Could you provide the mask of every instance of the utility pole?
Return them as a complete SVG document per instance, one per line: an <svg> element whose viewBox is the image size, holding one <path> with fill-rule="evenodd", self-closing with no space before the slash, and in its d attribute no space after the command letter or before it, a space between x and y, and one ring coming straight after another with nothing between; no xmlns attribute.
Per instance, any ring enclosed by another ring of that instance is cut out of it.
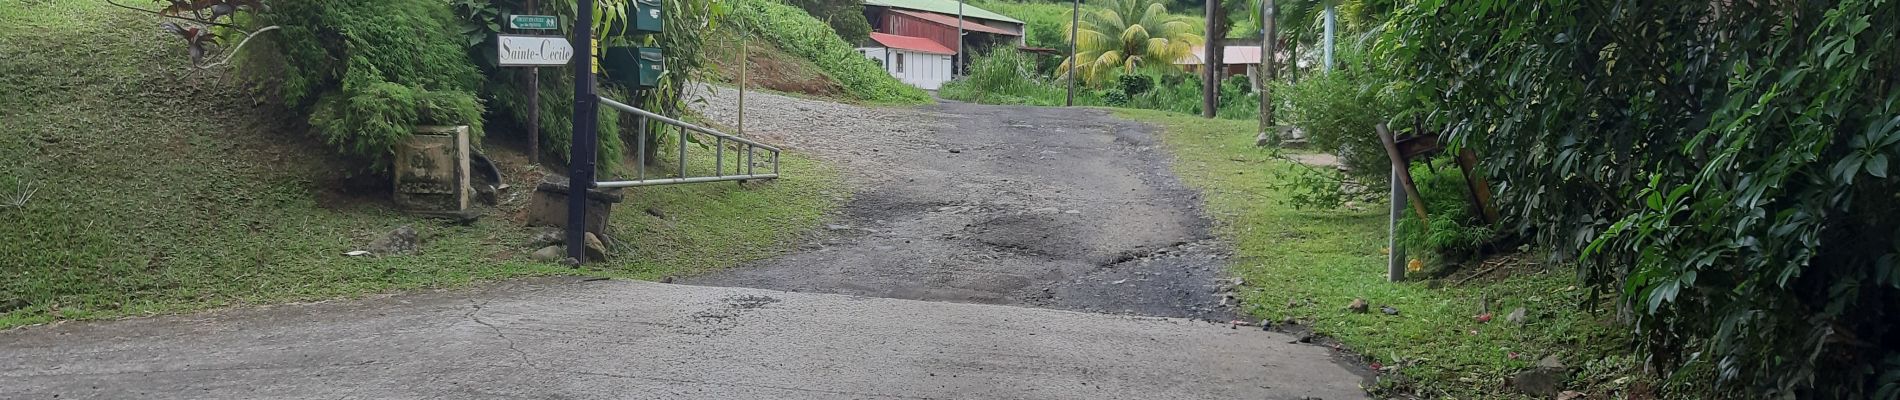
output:
<svg viewBox="0 0 1900 400"><path fill-rule="evenodd" d="M964 1L958 0L958 20L957 53L958 61L953 68L953 77L962 75L968 61L965 49L964 12Z"/></svg>
<svg viewBox="0 0 1900 400"><path fill-rule="evenodd" d="M735 9L734 12L738 14L739 24L735 24L741 36L740 40L741 50L738 61L739 73L737 104L737 123L736 130L738 135L743 137L745 133L745 96L747 88L747 71L749 67L749 31L744 24L744 9Z"/></svg>
<svg viewBox="0 0 1900 400"><path fill-rule="evenodd" d="M1330 72L1334 65L1335 29L1336 31L1336 9L1334 0L1326 0L1324 12L1323 32L1323 60L1322 71Z"/></svg>
<svg viewBox="0 0 1900 400"><path fill-rule="evenodd" d="M1080 61L1078 57L1077 38L1079 23L1079 5L1081 0L1073 0L1072 5L1072 17L1071 28L1069 37L1070 41L1070 53L1068 69L1068 88L1066 106L1074 106L1075 93L1077 76L1077 65Z"/></svg>
<svg viewBox="0 0 1900 400"><path fill-rule="evenodd" d="M539 127L540 118L539 111L539 67L530 67L529 72L528 97L528 139L530 164L539 164ZM527 0L526 7L531 14L538 13L537 0Z"/></svg>
<svg viewBox="0 0 1900 400"><path fill-rule="evenodd" d="M1218 110L1218 95L1220 84L1220 76L1222 49L1220 42L1221 31L1220 20L1221 15L1220 0L1206 0L1206 23L1203 58L1203 108L1202 117L1207 118L1214 118Z"/></svg>
<svg viewBox="0 0 1900 400"><path fill-rule="evenodd" d="M598 113L594 57L598 50L593 31L595 0L578 0L574 31L574 42L581 50L575 59L575 99L572 118L573 128L569 161L570 169L568 184L568 214L565 240L568 256L582 263L586 263L585 242L588 193L594 184L595 154L598 143L595 137Z"/></svg>
<svg viewBox="0 0 1900 400"><path fill-rule="evenodd" d="M1275 39L1277 35L1276 8L1274 0L1260 0L1262 5L1262 21L1261 28L1262 38L1260 46L1259 82L1259 123L1262 137L1272 137L1267 135L1278 135L1273 126L1274 108L1270 84L1277 78L1276 67L1277 43Z"/></svg>

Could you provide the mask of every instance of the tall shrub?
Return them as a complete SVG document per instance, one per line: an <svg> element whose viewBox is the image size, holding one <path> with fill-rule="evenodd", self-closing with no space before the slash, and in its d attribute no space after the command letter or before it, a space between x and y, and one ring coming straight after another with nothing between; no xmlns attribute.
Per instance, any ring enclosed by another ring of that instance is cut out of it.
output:
<svg viewBox="0 0 1900 400"><path fill-rule="evenodd" d="M1900 335L1893 314L1900 310L1900 203L1894 195L1900 184L1890 161L1900 156L1900 46L1890 31L1900 24L1900 2L1885 0L1821 2L1725 2L1426 0L1398 12L1388 32L1389 54L1402 62L1433 126L1447 127L1453 143L1477 148L1497 186L1497 196L1512 226L1580 261L1579 273L1594 290L1616 293L1654 363L1691 376L1711 375L1728 388L1758 397L1889 398L1900 396Z"/></svg>
<svg viewBox="0 0 1900 400"><path fill-rule="evenodd" d="M283 60L282 97L289 106L307 112L314 132L344 153L369 159L377 166L385 162L392 145L412 133L416 124L466 124L480 127L481 104L473 96L482 78L468 57L466 43L447 2L419 1L328 0L273 2L270 10L259 15L261 25L281 25L283 33L276 36Z"/></svg>

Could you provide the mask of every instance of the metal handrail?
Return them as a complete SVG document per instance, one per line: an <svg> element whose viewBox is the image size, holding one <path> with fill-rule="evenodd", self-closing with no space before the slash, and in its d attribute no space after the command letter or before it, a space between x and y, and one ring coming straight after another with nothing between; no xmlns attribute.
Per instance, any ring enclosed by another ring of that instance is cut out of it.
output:
<svg viewBox="0 0 1900 400"><path fill-rule="evenodd" d="M779 148L740 137L734 136L651 112L600 96L602 104L646 119L680 127L678 178L645 179L646 150L638 151L636 180L596 182L596 187L611 188L726 181L738 181L774 179L779 177ZM714 177L687 177L687 131L699 132L715 138L715 163L718 166ZM744 174L725 175L724 154L726 140L745 145ZM754 173L754 152L760 148L770 153L771 173L763 174ZM644 146L646 142L647 129L638 129L636 141Z"/></svg>

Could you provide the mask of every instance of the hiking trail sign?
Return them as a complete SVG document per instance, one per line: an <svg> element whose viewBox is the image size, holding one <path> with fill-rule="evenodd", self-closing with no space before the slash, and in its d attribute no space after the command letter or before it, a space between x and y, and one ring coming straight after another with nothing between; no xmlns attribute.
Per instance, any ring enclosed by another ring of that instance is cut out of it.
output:
<svg viewBox="0 0 1900 400"><path fill-rule="evenodd" d="M498 35L497 46L498 66L561 66L568 65L576 51L565 37L553 36L508 35Z"/></svg>
<svg viewBox="0 0 1900 400"><path fill-rule="evenodd" d="M512 15L509 19L509 25L511 29L534 30L552 30L557 29L557 20L555 16L547 15Z"/></svg>

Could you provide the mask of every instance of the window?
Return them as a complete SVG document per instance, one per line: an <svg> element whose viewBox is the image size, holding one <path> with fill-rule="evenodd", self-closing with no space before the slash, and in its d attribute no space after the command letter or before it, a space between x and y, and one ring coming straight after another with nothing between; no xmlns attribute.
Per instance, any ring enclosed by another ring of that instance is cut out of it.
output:
<svg viewBox="0 0 1900 400"><path fill-rule="evenodd" d="M905 68L905 59L903 53L896 54L895 72L899 73L903 73Z"/></svg>

